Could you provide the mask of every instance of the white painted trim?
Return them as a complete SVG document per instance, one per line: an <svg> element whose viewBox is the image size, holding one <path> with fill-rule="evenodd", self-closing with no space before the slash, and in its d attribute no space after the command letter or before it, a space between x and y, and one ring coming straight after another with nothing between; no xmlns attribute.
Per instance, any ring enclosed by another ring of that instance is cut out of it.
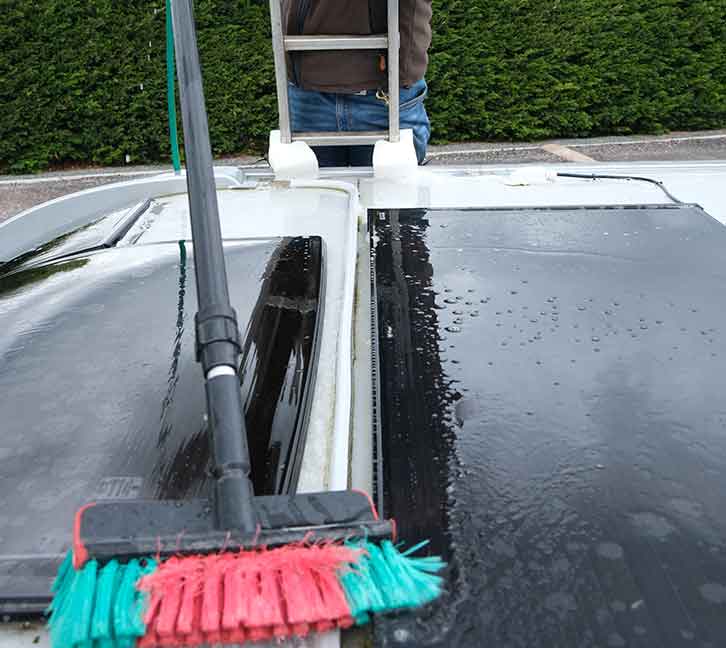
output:
<svg viewBox="0 0 726 648"><path fill-rule="evenodd" d="M330 455L330 466L327 485L329 490L340 490L348 487L352 392L352 365L353 343L352 332L356 269L357 245L357 230L358 218L362 211L356 186L347 182L319 180L293 180L290 187L301 188L313 188L344 191L349 197L349 207L346 239L345 244L345 259L343 297L337 343L337 357L332 448Z"/></svg>

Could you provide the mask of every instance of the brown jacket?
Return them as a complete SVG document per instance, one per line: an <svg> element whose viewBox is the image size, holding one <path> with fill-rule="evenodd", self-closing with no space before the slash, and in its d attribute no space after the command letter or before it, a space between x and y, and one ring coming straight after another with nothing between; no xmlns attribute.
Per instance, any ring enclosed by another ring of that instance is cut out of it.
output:
<svg viewBox="0 0 726 648"><path fill-rule="evenodd" d="M366 90L385 89L387 85L387 73L385 69L385 51L361 50L357 51L299 52L288 55L289 78L302 88L327 92L355 92ZM323 35L363 35L386 33L387 0L283 0L283 27L288 35L310 34ZM410 86L424 77L428 61L427 51L431 41L431 0L399 0L400 44L400 82L403 87Z"/></svg>

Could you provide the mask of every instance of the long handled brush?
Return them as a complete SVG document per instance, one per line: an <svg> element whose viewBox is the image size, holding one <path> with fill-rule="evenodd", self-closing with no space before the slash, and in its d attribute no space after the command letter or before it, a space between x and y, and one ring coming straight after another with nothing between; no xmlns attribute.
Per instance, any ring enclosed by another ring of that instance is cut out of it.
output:
<svg viewBox="0 0 726 648"><path fill-rule="evenodd" d="M63 564L54 585L49 624L53 648L120 648L234 643L305 634L365 622L369 614L417 606L433 600L440 593L442 561L434 557L415 558L411 555L425 543L401 553L392 542L393 521L380 520L368 496L355 490L302 495L255 497L249 477L250 465L237 368L240 344L236 314L230 305L191 0L174 0L172 13L187 161L187 182L194 249L198 304L196 319L197 358L203 366L215 481L213 501L107 501L83 506L75 516L73 549Z"/></svg>

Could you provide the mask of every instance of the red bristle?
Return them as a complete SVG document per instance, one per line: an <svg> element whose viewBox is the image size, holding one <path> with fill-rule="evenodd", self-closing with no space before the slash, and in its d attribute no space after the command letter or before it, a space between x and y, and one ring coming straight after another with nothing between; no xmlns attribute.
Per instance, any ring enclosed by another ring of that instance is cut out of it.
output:
<svg viewBox="0 0 726 648"><path fill-rule="evenodd" d="M287 638L291 636L291 629L289 625L285 624L283 625L277 625L272 628L272 633L274 637L279 639L283 639Z"/></svg>
<svg viewBox="0 0 726 648"><path fill-rule="evenodd" d="M345 596L335 572L346 564L357 562L360 552L334 542L309 545L299 544L271 550L262 549L226 553L201 557L172 558L162 563L154 573L142 579L139 588L150 593L151 602L144 619L148 622L147 634L139 642L139 648L160 648L173 645L188 646L221 643L239 643L305 635L314 629L325 631L338 627L348 627L354 623Z"/></svg>
<svg viewBox="0 0 726 648"><path fill-rule="evenodd" d="M298 623L290 626L291 635L299 637L303 637L309 634L311 630L311 626L307 623Z"/></svg>
<svg viewBox="0 0 726 648"><path fill-rule="evenodd" d="M337 627L336 623L328 620L318 621L315 625L315 631L319 633L323 633L331 631Z"/></svg>
<svg viewBox="0 0 726 648"><path fill-rule="evenodd" d="M336 573L328 570L320 570L316 574L318 587L324 603L325 615L327 619L335 619L350 616L351 611L344 592L341 586Z"/></svg>
<svg viewBox="0 0 726 648"><path fill-rule="evenodd" d="M240 627L243 616L245 603L243 594L244 588L244 581L238 564L240 561L230 562L225 566L224 579L224 600L222 618L222 629L228 631L232 631Z"/></svg>
<svg viewBox="0 0 726 648"><path fill-rule="evenodd" d="M196 586L196 593L194 597L194 606L192 632L185 636L185 640L188 645L197 646L204 645L204 635L201 630L202 598L201 591L199 591L199 584L197 581Z"/></svg>
<svg viewBox="0 0 726 648"><path fill-rule="evenodd" d="M252 601L256 598L258 594L257 577L256 573L252 573L248 570L236 569L240 594L239 607L237 611L238 622L240 627L245 627L249 625L248 621L250 617Z"/></svg>
<svg viewBox="0 0 726 648"><path fill-rule="evenodd" d="M185 582L181 599L176 626L177 632L181 635L189 635L195 630L195 615L197 608L194 601L199 598L197 584L191 580Z"/></svg>
<svg viewBox="0 0 726 648"><path fill-rule="evenodd" d="M206 569L204 573L203 584L203 599L201 611L201 630L206 636L220 631L222 591L221 570L218 561L210 561L207 559Z"/></svg>
<svg viewBox="0 0 726 648"><path fill-rule="evenodd" d="M202 645L206 646L207 645L211 646L223 643L223 631L220 629L215 631L203 634L204 639Z"/></svg>
<svg viewBox="0 0 726 648"><path fill-rule="evenodd" d="M137 644L138 648L153 648L158 645L158 637L155 631L155 622L150 625L148 623L146 627L146 632L143 637L140 638Z"/></svg>
<svg viewBox="0 0 726 648"><path fill-rule="evenodd" d="M379 515L371 496L368 492L361 489L352 489L352 491L360 494L364 496L367 500L371 509L373 516L376 521L379 520Z"/></svg>
<svg viewBox="0 0 726 648"><path fill-rule="evenodd" d="M96 505L95 503L88 503L80 508L76 513L74 520L73 541L73 565L76 570L80 570L88 560L89 555L81 536L82 520L83 513L88 509Z"/></svg>
<svg viewBox="0 0 726 648"><path fill-rule="evenodd" d="M235 645L244 643L247 639L247 635L246 631L242 628L237 628L233 630L223 630L221 634L221 643L225 645Z"/></svg>
<svg viewBox="0 0 726 648"><path fill-rule="evenodd" d="M162 636L157 634L157 641L155 644L155 648L177 648L178 646L185 645L184 641L173 635L167 636Z"/></svg>
<svg viewBox="0 0 726 648"><path fill-rule="evenodd" d="M150 592L149 603L148 607L144 615L144 624L148 626L153 624L161 605L162 597L162 590L155 590Z"/></svg>
<svg viewBox="0 0 726 648"><path fill-rule="evenodd" d="M338 619L337 624L339 628L343 629L347 629L351 627L355 624L355 619L351 616L345 616L347 617L342 617Z"/></svg>
<svg viewBox="0 0 726 648"><path fill-rule="evenodd" d="M249 641L265 641L273 638L272 632L270 627L257 626L259 627L249 628L247 635Z"/></svg>
<svg viewBox="0 0 726 648"><path fill-rule="evenodd" d="M156 621L156 633L162 638L174 635L176 630L176 623L181 603L183 583L178 581L167 581L160 608Z"/></svg>
<svg viewBox="0 0 726 648"><path fill-rule="evenodd" d="M308 589L305 585L303 576L295 565L291 565L290 570L282 571L280 575L281 588L282 596L285 598L287 611L287 622L292 625L304 624L311 621L315 621L317 618L311 618L311 614L309 609L310 603L308 596Z"/></svg>
<svg viewBox="0 0 726 648"><path fill-rule="evenodd" d="M278 575L275 570L264 569L256 573L257 581L256 591L249 605L249 614L245 625L251 628L263 626L272 626L285 624L285 619L282 611L279 588L277 583Z"/></svg>

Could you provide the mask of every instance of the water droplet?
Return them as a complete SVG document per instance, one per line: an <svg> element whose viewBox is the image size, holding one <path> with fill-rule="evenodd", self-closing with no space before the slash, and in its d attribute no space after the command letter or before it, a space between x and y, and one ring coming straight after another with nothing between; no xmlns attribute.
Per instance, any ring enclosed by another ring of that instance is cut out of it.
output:
<svg viewBox="0 0 726 648"><path fill-rule="evenodd" d="M596 336L592 336L591 339L592 342L599 342L600 340L600 338Z"/></svg>
<svg viewBox="0 0 726 648"><path fill-rule="evenodd" d="M700 592L704 599L712 603L721 604L726 602L726 586L719 583L707 583L699 587Z"/></svg>
<svg viewBox="0 0 726 648"><path fill-rule="evenodd" d="M457 333L461 331L461 328L458 326L449 326L445 327L445 330L452 333Z"/></svg>
<svg viewBox="0 0 726 648"><path fill-rule="evenodd" d="M400 643L404 643L408 642L411 637L411 635L409 631L403 628L396 628L393 633L393 637L396 642ZM441 227L445 227L447 225L442 224Z"/></svg>

